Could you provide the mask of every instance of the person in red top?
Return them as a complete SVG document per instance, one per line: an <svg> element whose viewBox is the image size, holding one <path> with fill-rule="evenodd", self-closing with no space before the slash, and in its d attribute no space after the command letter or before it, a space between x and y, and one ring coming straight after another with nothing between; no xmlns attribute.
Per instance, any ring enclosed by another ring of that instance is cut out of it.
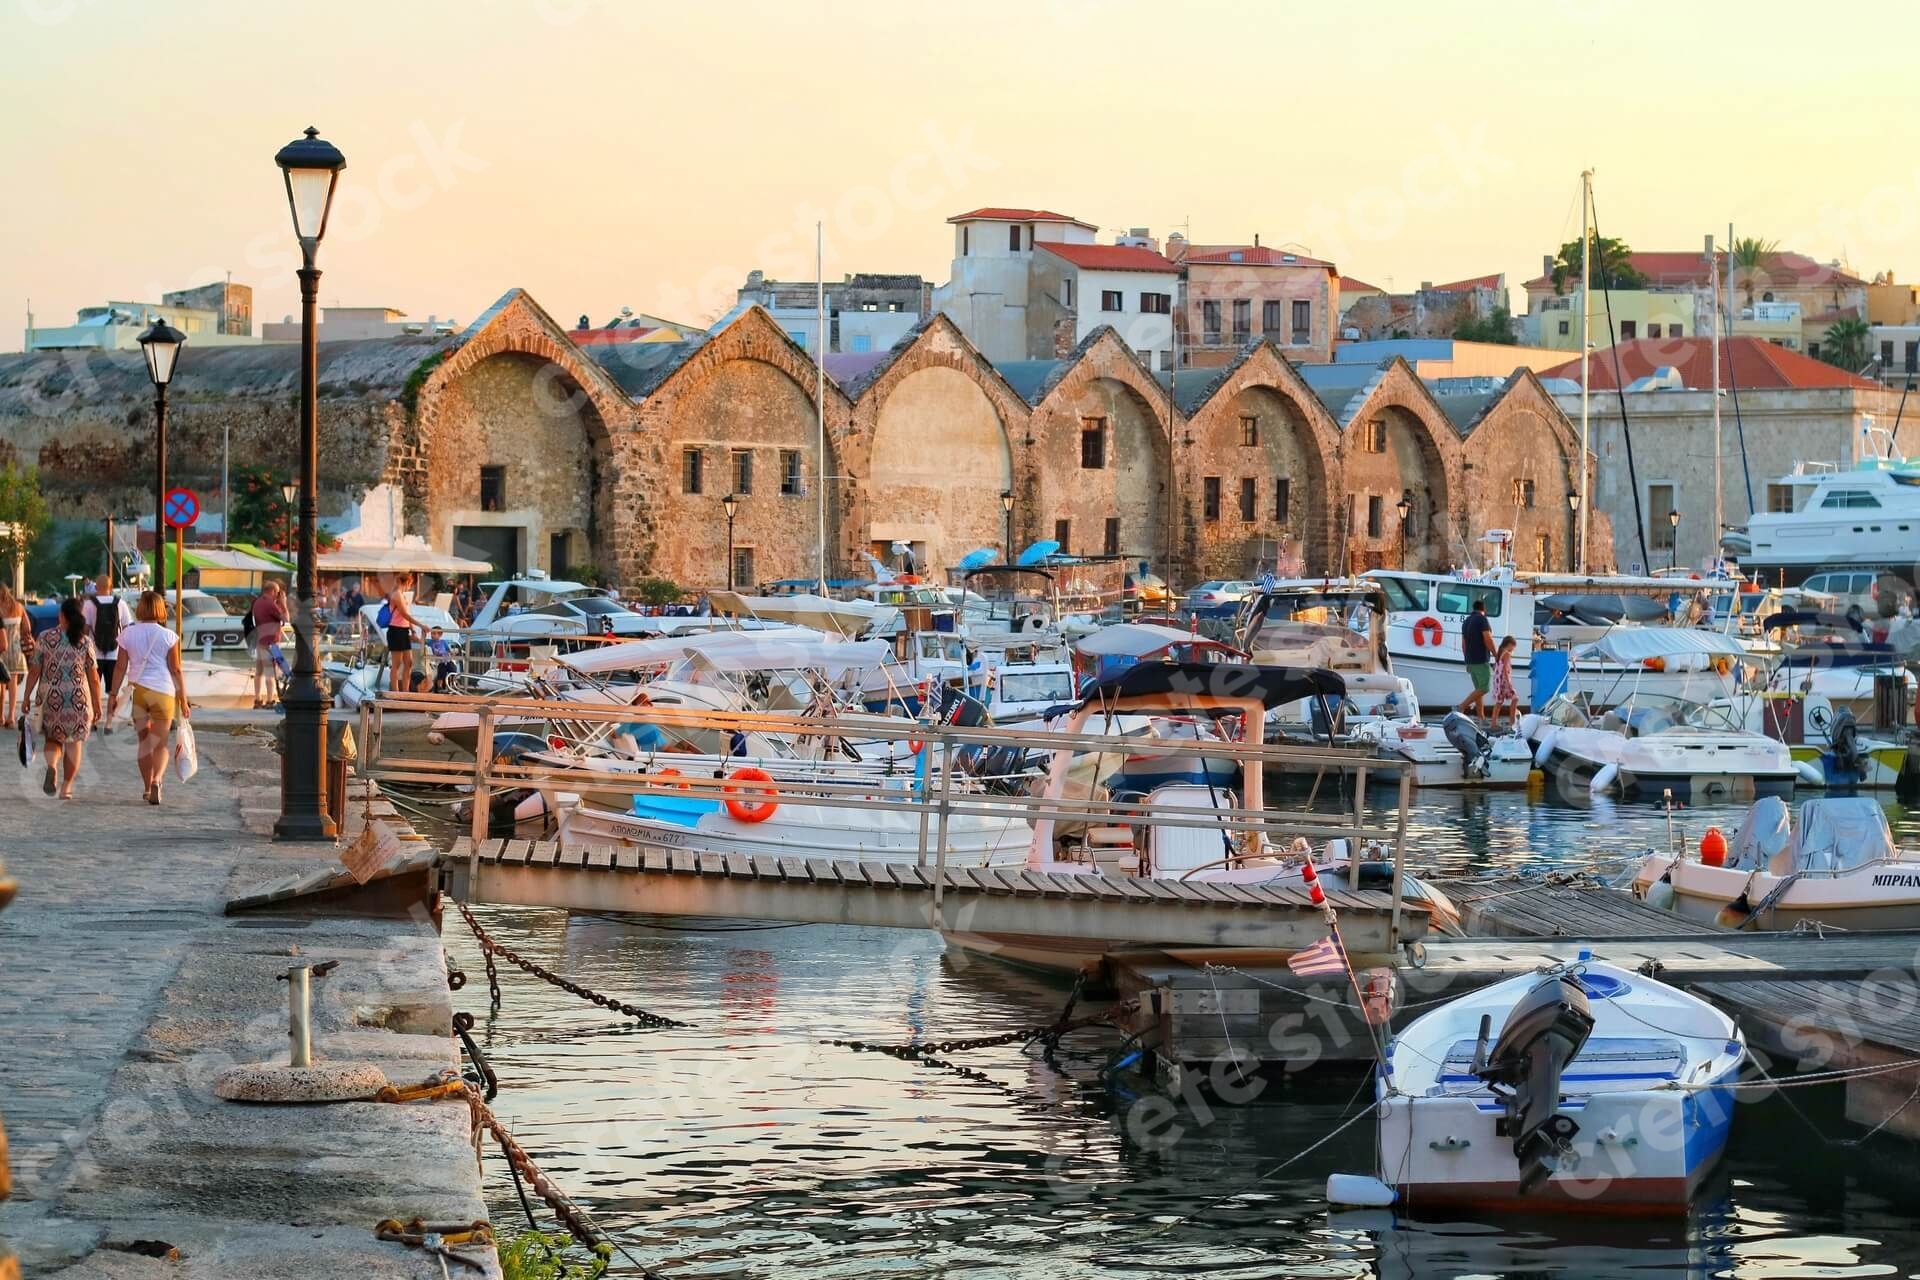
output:
<svg viewBox="0 0 1920 1280"><path fill-rule="evenodd" d="M253 691L255 710L273 706L278 702L278 680L268 674L269 668L275 668L280 678L289 674L289 665L283 655L281 644L283 626L289 621L283 586L277 581L272 581L262 590L250 608L253 624L252 640L254 644ZM263 680L270 697L262 698Z"/></svg>

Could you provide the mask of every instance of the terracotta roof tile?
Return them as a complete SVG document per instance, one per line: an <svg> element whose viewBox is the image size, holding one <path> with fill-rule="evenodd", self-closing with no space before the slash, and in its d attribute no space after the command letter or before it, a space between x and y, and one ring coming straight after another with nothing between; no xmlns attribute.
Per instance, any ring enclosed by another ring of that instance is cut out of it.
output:
<svg viewBox="0 0 1920 1280"><path fill-rule="evenodd" d="M1761 389L1878 388L1879 384L1759 338L1735 336L1723 341L1721 356L1721 385L1738 385L1742 390ZM1592 353L1589 380L1589 389L1610 391L1619 385L1616 368L1629 385L1663 367L1674 367L1689 389L1710 389L1713 384L1711 338L1693 337L1678 339L1638 339ZM1581 363L1576 359L1539 373L1539 377L1579 381Z"/></svg>
<svg viewBox="0 0 1920 1280"><path fill-rule="evenodd" d="M1501 272L1432 286L1432 292L1466 292L1478 289L1496 290L1503 287L1503 277Z"/></svg>
<svg viewBox="0 0 1920 1280"><path fill-rule="evenodd" d="M1211 247L1205 252L1187 254L1185 263L1197 265L1236 265L1317 267L1332 272L1336 270L1334 264L1302 254L1265 246L1243 246L1239 247Z"/></svg>
<svg viewBox="0 0 1920 1280"><path fill-rule="evenodd" d="M1074 244L1040 241L1035 247L1055 255L1084 269L1097 270L1155 272L1172 274L1178 271L1177 266L1159 253L1137 246Z"/></svg>
<svg viewBox="0 0 1920 1280"><path fill-rule="evenodd" d="M1711 273L1703 254L1695 251L1650 251L1630 253L1628 262L1654 286L1707 285ZM1865 285L1862 281L1842 268L1818 262L1799 253L1783 252L1775 255L1762 270L1767 279L1777 285L1802 288L1835 285L1849 288ZM1542 275L1526 282L1524 287L1534 289L1551 287L1551 275ZM1728 255L1723 251L1718 254L1722 281L1728 273Z"/></svg>
<svg viewBox="0 0 1920 1280"><path fill-rule="evenodd" d="M1094 229L1094 225L1070 216L1051 211L1005 207L985 207L951 217L946 221L953 223L975 220L1013 221L1020 222L1051 222L1066 223Z"/></svg>

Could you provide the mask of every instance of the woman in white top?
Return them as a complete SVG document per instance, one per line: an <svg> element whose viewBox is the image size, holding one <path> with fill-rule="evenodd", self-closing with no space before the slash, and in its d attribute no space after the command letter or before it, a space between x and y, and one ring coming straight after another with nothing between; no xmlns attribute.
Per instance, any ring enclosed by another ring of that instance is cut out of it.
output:
<svg viewBox="0 0 1920 1280"><path fill-rule="evenodd" d="M137 622L119 634L119 659L114 672L113 689L108 698L109 720L117 706L120 687L131 685L131 717L138 736L137 758L148 804L161 804L161 786L168 758L168 739L175 717L190 719L177 637L166 625L167 607L163 593L150 589L142 593L135 611Z"/></svg>

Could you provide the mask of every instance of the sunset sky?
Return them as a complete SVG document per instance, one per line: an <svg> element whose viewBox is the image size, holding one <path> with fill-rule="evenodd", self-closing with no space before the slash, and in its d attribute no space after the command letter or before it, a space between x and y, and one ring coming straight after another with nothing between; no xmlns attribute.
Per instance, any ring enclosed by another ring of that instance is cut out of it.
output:
<svg viewBox="0 0 1920 1280"><path fill-rule="evenodd" d="M948 275L951 214L986 204L1053 208L1114 229L1186 230L1195 240L1296 243L1370 282L1400 289L1503 269L1514 288L1577 229L1578 171L1594 167L1601 230L1641 248L1690 248L1728 223L1821 258L1920 280L1920 161L1910 149L1915 11L1888 5L1844 33L1806 5L1554 0L1443 6L1399 0L1337 5L1109 0L780 0L667 6L632 0L136 4L129 0L0 0L0 350L18 350L30 301L40 325L70 324L75 308L111 299L141 301L230 274L256 290L256 319L276 320L295 308L291 230L272 153L311 122L348 155L348 186L323 253L323 301L468 320L510 286L523 286L565 323L631 308L697 321L726 308L748 269L811 277L813 220L826 219L832 277L851 269Z"/></svg>

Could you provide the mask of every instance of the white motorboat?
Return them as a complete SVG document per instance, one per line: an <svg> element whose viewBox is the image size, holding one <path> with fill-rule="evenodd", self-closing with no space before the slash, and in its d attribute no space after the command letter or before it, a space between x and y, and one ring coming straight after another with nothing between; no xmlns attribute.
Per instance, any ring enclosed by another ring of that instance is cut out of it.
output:
<svg viewBox="0 0 1920 1280"><path fill-rule="evenodd" d="M1801 808L1796 827L1784 802L1772 797L1756 802L1722 855L1710 832L1698 857L1677 850L1647 855L1635 870L1632 884L1635 895L1689 917L1739 927L1790 929L1807 922L1851 929L1908 929L1920 927L1920 854L1896 848L1881 804L1866 796L1809 799Z"/></svg>
<svg viewBox="0 0 1920 1280"><path fill-rule="evenodd" d="M1439 726L1381 719L1360 724L1353 731L1354 739L1373 742L1382 756L1406 762L1416 787L1487 789L1526 787L1532 771L1534 748L1516 731L1490 735L1463 714L1451 711ZM1382 785L1397 782L1396 773L1379 775Z"/></svg>
<svg viewBox="0 0 1920 1280"><path fill-rule="evenodd" d="M1338 717L1348 729L1365 720L1418 721L1420 699L1412 681L1396 673L1388 647L1388 596L1378 583L1364 579L1294 579L1281 581L1246 597L1236 628L1239 646L1258 664L1331 670L1340 676L1346 689ZM1273 726L1326 739L1330 731L1320 701L1308 698L1291 706L1277 708L1268 720Z"/></svg>
<svg viewBox="0 0 1920 1280"><path fill-rule="evenodd" d="M1636 704L1609 710L1595 722L1571 700L1555 699L1544 712L1522 716L1518 728L1534 750L1533 762L1565 796L1620 794L1630 798L1657 799L1669 794L1676 800L1697 803L1790 794L1800 776L1786 744L1726 722L1710 708L1680 704L1661 706Z"/></svg>
<svg viewBox="0 0 1920 1280"><path fill-rule="evenodd" d="M1869 427L1862 442L1869 454L1849 463L1804 461L1769 486L1787 495L1786 510L1756 511L1724 537L1723 544L1754 577L1797 584L1816 571L1827 568L1889 569L1908 575L1920 560L1920 461L1892 455L1892 437L1885 427Z"/></svg>
<svg viewBox="0 0 1920 1280"><path fill-rule="evenodd" d="M1684 1212L1725 1150L1733 1116L1735 1087L1748 1053L1734 1020L1695 996L1582 953L1578 961L1503 981L1417 1017L1391 1041L1377 1080L1379 1178L1334 1175L1327 1194L1336 1203L1392 1204L1407 1211L1454 1205L1493 1210Z"/></svg>

